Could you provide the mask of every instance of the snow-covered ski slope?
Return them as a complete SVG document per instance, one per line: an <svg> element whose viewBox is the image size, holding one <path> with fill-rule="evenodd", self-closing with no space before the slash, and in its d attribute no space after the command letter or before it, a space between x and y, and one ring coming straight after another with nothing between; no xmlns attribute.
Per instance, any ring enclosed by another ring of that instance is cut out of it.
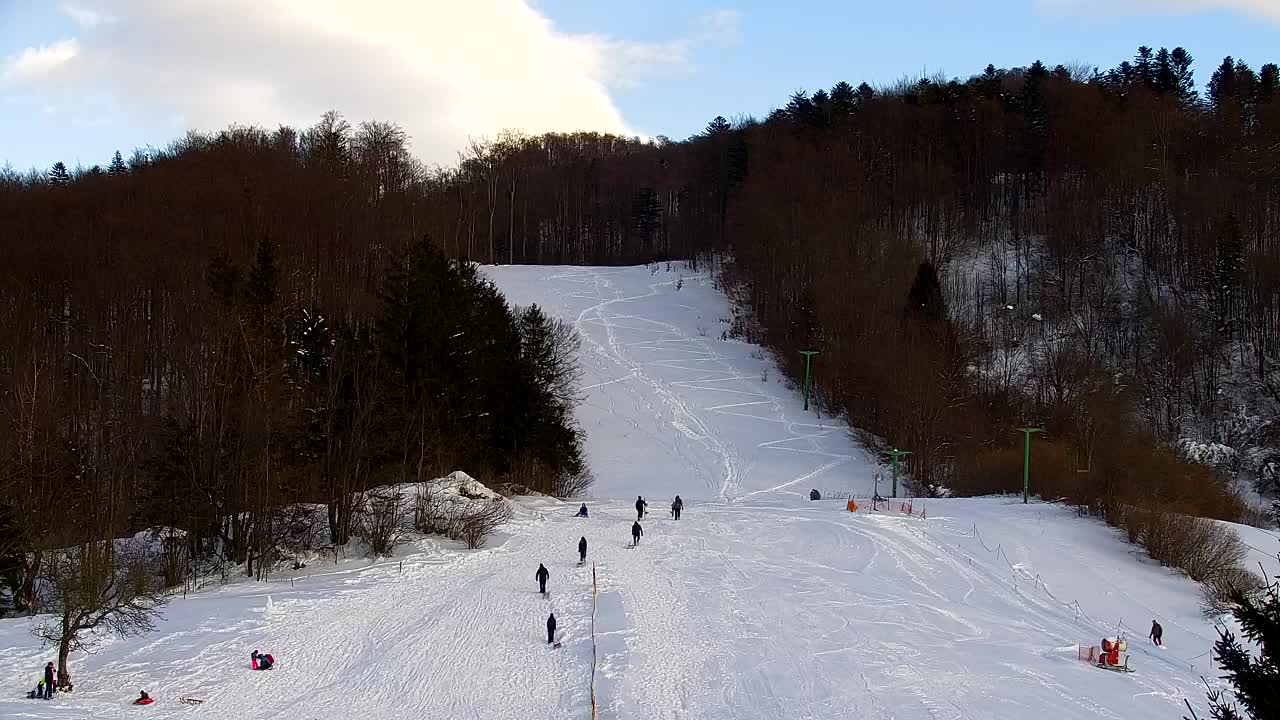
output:
<svg viewBox="0 0 1280 720"><path fill-rule="evenodd" d="M594 638L599 718L658 720L872 719L1135 720L1182 717L1184 696L1204 715L1200 676L1216 677L1207 656L1215 632L1199 615L1196 585L1146 560L1108 528L1057 506L1000 498L915 502L915 515L848 513L843 501L807 501L809 487L863 490L873 470L838 424L813 419L773 377L760 384L761 362L749 346L718 341L725 301L691 273L661 269L489 268L513 302L539 304L580 324L588 386L581 415L598 481L589 519L573 518L577 503L522 500L515 518L489 547L473 552L436 538L414 541L396 559L320 564L261 583L239 582L173 600L153 635L109 642L95 655L71 658L78 690L49 702L22 699L53 652L40 649L25 618L0 621L0 718L224 718L236 720L358 718L589 719ZM1111 674L1076 661L1075 643L1093 644L1121 630L1131 639L1133 675ZM634 496L643 493L652 505L640 546L628 549ZM1264 550L1280 547L1272 534L1243 528L1270 573L1280 569ZM247 669L253 648L273 653L279 665L265 674ZM1153 649L1145 639L1152 618L1163 623L1167 650ZM545 645L545 615L555 610L563 646ZM551 570L550 598L539 597L534 573L541 561ZM688 501L681 521L671 520L665 506L677 491ZM147 708L128 705L142 688L159 700ZM589 539L588 564L577 568L577 540ZM592 568L599 583L592 635ZM181 696L204 699L198 707L180 704Z"/></svg>
<svg viewBox="0 0 1280 720"><path fill-rule="evenodd" d="M678 494L687 499L740 499L760 495L806 496L812 487L872 492L874 464L851 438L845 423L803 411L802 398L782 381L771 360L751 344L720 339L732 316L730 305L706 272L690 272L683 264L620 268L501 266L485 268L512 304L538 304L552 316L573 323L582 338L582 396L577 418L587 433L588 456L597 476L592 495L606 499L642 493L663 499ZM821 358L815 360L815 376L821 381Z"/></svg>

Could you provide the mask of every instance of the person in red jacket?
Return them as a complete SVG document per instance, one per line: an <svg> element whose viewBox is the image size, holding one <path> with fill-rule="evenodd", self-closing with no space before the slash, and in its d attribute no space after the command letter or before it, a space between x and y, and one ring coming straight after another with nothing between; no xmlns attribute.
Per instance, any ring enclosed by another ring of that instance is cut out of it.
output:
<svg viewBox="0 0 1280 720"><path fill-rule="evenodd" d="M144 691L140 691L140 697L136 699L133 703L135 705L148 705L154 702L152 698Z"/></svg>

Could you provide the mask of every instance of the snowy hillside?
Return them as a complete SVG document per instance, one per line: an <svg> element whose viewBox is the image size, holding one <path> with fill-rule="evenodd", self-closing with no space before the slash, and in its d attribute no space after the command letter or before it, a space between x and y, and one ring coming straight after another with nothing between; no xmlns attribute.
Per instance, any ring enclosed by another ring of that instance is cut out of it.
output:
<svg viewBox="0 0 1280 720"><path fill-rule="evenodd" d="M873 467L842 426L801 412L800 400L782 386L748 345L718 340L726 303L704 278L663 269L499 268L488 270L514 303L537 302L583 330L586 402L580 412L597 481L588 519L573 517L577 505L543 498L519 500L514 518L488 547L474 552L435 537L410 542L395 559L319 564L260 583L240 582L173 600L155 634L106 643L97 654L72 656L77 691L48 702L23 699L52 653L37 646L28 619L0 620L0 718L224 718L237 720L349 718L588 719L593 685L601 718L660 720L890 719L1167 719L1182 717L1184 696L1201 710L1213 627L1199 615L1197 585L1144 559L1114 531L1064 508L1000 498L916 501L912 514L848 512L843 501L807 501L809 487L869 493ZM1134 675L1112 674L1077 661L1076 647L1118 633L1129 636ZM1274 534L1248 530L1254 557L1276 574ZM636 493L652 502L639 547L628 549ZM279 664L267 674L249 671L249 652L272 652ZM1158 650L1144 640L1152 618L1163 623L1168 649ZM544 620L555 610L562 648L546 646ZM534 574L540 562L550 569L550 599L539 596ZM688 501L681 521L670 519L665 506L677 491ZM145 709L128 705L143 688L159 700ZM589 541L588 564L576 567L578 538Z"/></svg>
<svg viewBox="0 0 1280 720"><path fill-rule="evenodd" d="M633 497L638 492L664 499L678 493L688 499L738 499L767 494L806 496L811 487L871 494L874 466L840 421L803 411L802 398L780 381L780 375L757 346L720 339L733 313L725 297L712 286L711 278L676 264L621 268L499 266L484 268L513 305L539 304L548 314L573 323L583 339L580 423L587 433L588 458L598 478L591 494L600 498ZM815 377L821 381L821 358L815 358Z"/></svg>

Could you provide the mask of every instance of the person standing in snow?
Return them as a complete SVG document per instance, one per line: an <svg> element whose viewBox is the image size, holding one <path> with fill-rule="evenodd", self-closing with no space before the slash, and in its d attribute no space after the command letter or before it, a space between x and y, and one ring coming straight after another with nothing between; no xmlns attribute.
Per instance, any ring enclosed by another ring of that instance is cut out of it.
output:
<svg viewBox="0 0 1280 720"><path fill-rule="evenodd" d="M672 515L675 520L679 520L683 505L683 501L678 494L672 504Z"/></svg>
<svg viewBox="0 0 1280 720"><path fill-rule="evenodd" d="M48 662L44 670L44 699L49 700L53 699L56 688L56 671L52 662Z"/></svg>
<svg viewBox="0 0 1280 720"><path fill-rule="evenodd" d="M547 630L547 640L548 644L554 644L554 639L557 623L553 612L548 617L546 624Z"/></svg>
<svg viewBox="0 0 1280 720"><path fill-rule="evenodd" d="M546 584L549 577L549 572L541 562L536 573L536 577L539 584L539 593L546 595Z"/></svg>
<svg viewBox="0 0 1280 720"><path fill-rule="evenodd" d="M645 509L647 505L642 496L638 496L635 506L637 511L637 521L643 517Z"/></svg>
<svg viewBox="0 0 1280 720"><path fill-rule="evenodd" d="M638 521L633 523L632 530L633 542L633 546L638 545L639 539L643 535L643 531L641 526Z"/></svg>
<svg viewBox="0 0 1280 720"><path fill-rule="evenodd" d="M578 550L580 557L580 564L585 563L585 560L587 552L587 542L585 537L581 537L578 546Z"/></svg>
<svg viewBox="0 0 1280 720"><path fill-rule="evenodd" d="M1155 645L1160 646L1162 645L1162 628L1156 620L1153 620L1151 632L1150 632L1149 636Z"/></svg>

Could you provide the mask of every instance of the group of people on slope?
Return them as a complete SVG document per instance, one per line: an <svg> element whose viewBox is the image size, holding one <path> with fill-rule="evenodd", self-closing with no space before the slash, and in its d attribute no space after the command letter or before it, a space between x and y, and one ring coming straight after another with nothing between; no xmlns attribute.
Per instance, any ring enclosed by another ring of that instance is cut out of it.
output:
<svg viewBox="0 0 1280 720"><path fill-rule="evenodd" d="M632 540L631 547L637 546L644 533L639 521L645 516L648 504L642 496L638 496L635 505L637 517L631 528ZM546 584L549 579L550 574L544 564L540 563L535 575L541 594L546 595ZM546 622L548 644L554 644L557 624L554 612L550 612ZM677 494L672 503L670 511L673 519L679 520L683 507L683 499ZM579 565L584 564L587 553L587 542L585 536L580 538L578 545L579 557ZM584 502L580 507L575 516L585 518L589 517L589 511L587 506Z"/></svg>
<svg viewBox="0 0 1280 720"><path fill-rule="evenodd" d="M43 674L35 690L28 693L28 697L34 699L52 699L55 691L71 692L72 688L70 674L66 672L58 673L52 661L45 666ZM253 650L251 654L251 669L256 670L269 670L273 668L275 663L273 655L266 653L261 653L257 650ZM136 705L145 705L154 704L154 699L143 689L131 704ZM200 702L196 701L184 700L184 702Z"/></svg>
<svg viewBox="0 0 1280 720"><path fill-rule="evenodd" d="M57 691L69 692L73 690L70 674L66 672L59 673L52 662L48 662L45 667L35 689L27 694L29 698L51 700Z"/></svg>

